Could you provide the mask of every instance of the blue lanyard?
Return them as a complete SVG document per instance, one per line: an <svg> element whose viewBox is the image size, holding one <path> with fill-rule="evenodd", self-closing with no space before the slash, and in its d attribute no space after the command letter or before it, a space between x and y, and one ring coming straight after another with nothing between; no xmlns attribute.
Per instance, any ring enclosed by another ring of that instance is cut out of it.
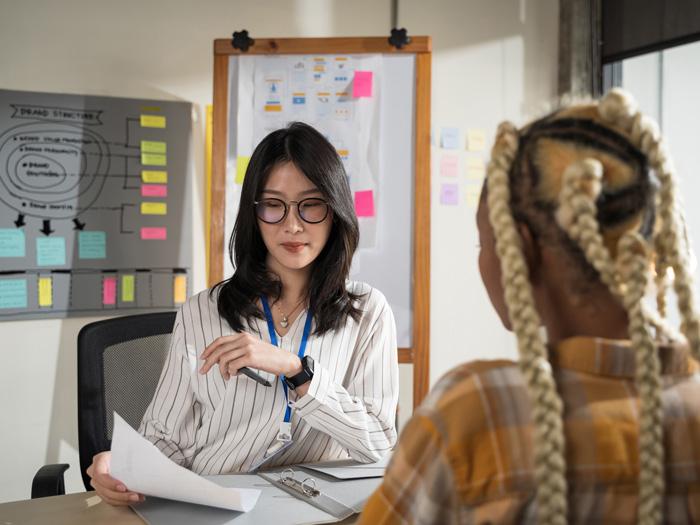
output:
<svg viewBox="0 0 700 525"><path fill-rule="evenodd" d="M269 305L265 295L261 296L261 300L267 322L271 344L278 346L277 336L275 331L273 319ZM313 315L311 309L308 309L302 337L298 354L300 359L304 356L307 342L311 327ZM286 402L286 408L284 418L284 422L287 423L291 421L291 408L288 401L288 389L286 384L284 381L284 376L280 376L280 380L283 388Z"/></svg>

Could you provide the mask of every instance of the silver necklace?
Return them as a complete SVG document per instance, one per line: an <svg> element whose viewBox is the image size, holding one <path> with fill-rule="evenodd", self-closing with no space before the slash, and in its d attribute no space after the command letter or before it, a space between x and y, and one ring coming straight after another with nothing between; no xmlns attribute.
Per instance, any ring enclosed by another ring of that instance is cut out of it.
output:
<svg viewBox="0 0 700 525"><path fill-rule="evenodd" d="M280 323L281 328L287 328L289 325L289 319L296 311L299 307L304 301L304 299L302 299L287 316L285 313L284 313L279 305L280 301L275 302L274 304L277 308L281 316Z"/></svg>

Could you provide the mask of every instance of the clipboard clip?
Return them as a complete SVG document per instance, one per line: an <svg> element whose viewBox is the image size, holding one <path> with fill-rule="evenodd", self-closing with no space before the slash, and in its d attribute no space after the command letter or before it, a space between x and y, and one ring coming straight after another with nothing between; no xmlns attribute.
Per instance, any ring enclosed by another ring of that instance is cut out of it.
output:
<svg viewBox="0 0 700 525"><path fill-rule="evenodd" d="M287 468L278 475L270 473L258 473L260 477L268 481L278 488L299 499L341 520L345 519L356 513L356 511L337 500L323 493L317 488L315 479L311 477L306 477L300 480L295 477L295 472L292 468Z"/></svg>
<svg viewBox="0 0 700 525"><path fill-rule="evenodd" d="M282 472L278 481L286 486L295 490L308 497L315 497L320 495L320 491L316 489L316 481L314 478L308 477L301 481L297 480L294 476L294 471L290 468Z"/></svg>

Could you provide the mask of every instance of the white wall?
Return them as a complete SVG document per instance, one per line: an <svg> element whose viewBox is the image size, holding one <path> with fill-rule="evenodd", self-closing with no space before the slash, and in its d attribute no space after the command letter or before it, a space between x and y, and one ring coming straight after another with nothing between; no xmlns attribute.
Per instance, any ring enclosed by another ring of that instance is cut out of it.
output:
<svg viewBox="0 0 700 525"><path fill-rule="evenodd" d="M508 118L518 125L524 124L529 116L536 116L556 95L558 20L558 2L554 0L472 0L447 0L438 2L400 2L399 26L405 26L414 34L428 34L433 37L434 51L432 94L432 116L435 136L443 126L486 130L487 157L499 122ZM475 209L465 203L466 182L464 172L460 173L460 206L441 206L439 202L440 183L453 181L439 175L437 164L442 151L434 146L433 151L431 282L431 384L457 363L475 359L515 357L514 338L503 330L491 306L478 274L478 236L475 224Z"/></svg>
<svg viewBox="0 0 700 525"><path fill-rule="evenodd" d="M117 2L89 0L0 0L0 88L8 89L186 100L194 103L199 120L194 129L196 181L192 197L194 242L194 292L205 288L203 222L203 106L211 102L212 40L229 36L234 29L246 28L256 37L387 35L390 24L390 0L312 0L247 2L242 0L124 0ZM519 123L556 93L557 0L401 0L398 25L408 27L409 33L433 35L433 124L485 129L489 147L497 124L504 117ZM4 423L0 432L0 502L28 498L32 475L43 463L70 462L66 478L68 492L83 490L78 470L75 343L78 330L95 318L1 323L0 411ZM431 381L461 361L514 354L511 338L503 332L483 291L476 266L476 232L472 210L463 203L453 208L439 207L434 186L432 221L432 260ZM401 366L403 418L410 404L410 367Z"/></svg>

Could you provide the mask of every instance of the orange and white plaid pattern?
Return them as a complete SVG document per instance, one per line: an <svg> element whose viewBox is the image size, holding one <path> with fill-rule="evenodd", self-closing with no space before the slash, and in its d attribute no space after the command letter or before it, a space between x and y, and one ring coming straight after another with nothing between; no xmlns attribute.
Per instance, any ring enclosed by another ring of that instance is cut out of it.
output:
<svg viewBox="0 0 700 525"><path fill-rule="evenodd" d="M368 501L359 523L366 525L418 523L447 525L452 524L536 523L536 512L533 455L533 427L528 391L517 364L510 361L479 361L457 367L441 379L403 431L381 486ZM578 337L565 340L549 353L558 388L563 400L569 489L569 523L635 523L637 519L638 466L638 423L639 403L634 382L635 356L629 342ZM664 442L666 470L665 524L700 523L700 368L683 346L659 347L663 378Z"/></svg>

